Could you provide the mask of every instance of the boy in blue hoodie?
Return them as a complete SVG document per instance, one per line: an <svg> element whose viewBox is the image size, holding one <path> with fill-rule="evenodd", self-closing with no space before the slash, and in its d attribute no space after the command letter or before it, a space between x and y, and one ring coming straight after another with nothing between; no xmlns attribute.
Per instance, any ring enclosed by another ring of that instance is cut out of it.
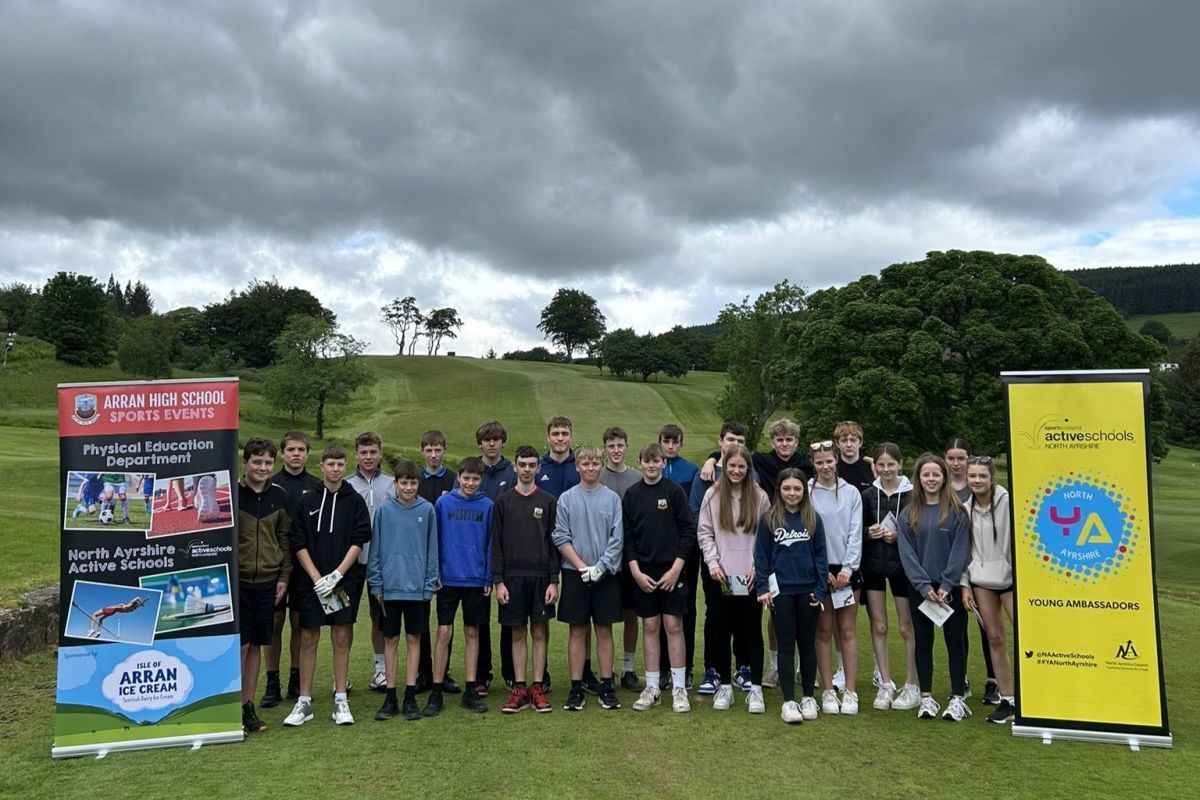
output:
<svg viewBox="0 0 1200 800"><path fill-rule="evenodd" d="M443 704L443 683L448 664L449 649L459 605L463 607L463 628L466 641L465 654L466 681L461 701L463 707L475 713L485 713L488 708L476 691L476 674L479 646L479 626L488 621L492 583L492 557L491 534L493 501L479 491L484 463L477 457L469 457L460 462L457 488L438 498L435 504L441 584L437 599L438 625L434 667L434 684L423 714L431 717L441 712Z"/></svg>
<svg viewBox="0 0 1200 800"><path fill-rule="evenodd" d="M416 684L421 636L428 633L430 600L438 587L439 568L437 525L433 505L417 494L421 472L411 461L401 461L394 465L394 495L382 503L375 513L367 567L368 587L380 610L379 626L384 638L384 655L386 678L386 699L374 718L387 721L402 710L406 719L415 720L422 716L416 702ZM398 641L403 626L406 639L406 685L402 709L397 705L396 690Z"/></svg>

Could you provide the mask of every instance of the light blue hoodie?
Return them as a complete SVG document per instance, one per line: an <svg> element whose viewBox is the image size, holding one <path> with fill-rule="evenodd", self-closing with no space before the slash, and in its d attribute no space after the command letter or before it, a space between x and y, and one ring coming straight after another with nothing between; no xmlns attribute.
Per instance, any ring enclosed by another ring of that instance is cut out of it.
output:
<svg viewBox="0 0 1200 800"><path fill-rule="evenodd" d="M385 600L408 601L430 600L438 587L439 567L438 532L433 505L418 495L411 504L405 505L396 497L389 498L376 510L372 527L371 544L367 567L367 581L370 595L382 595Z"/></svg>

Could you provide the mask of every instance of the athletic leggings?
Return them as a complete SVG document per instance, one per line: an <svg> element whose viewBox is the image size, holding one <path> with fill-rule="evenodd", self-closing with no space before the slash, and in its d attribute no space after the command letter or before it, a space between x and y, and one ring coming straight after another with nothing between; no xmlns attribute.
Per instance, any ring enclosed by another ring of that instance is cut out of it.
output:
<svg viewBox="0 0 1200 800"><path fill-rule="evenodd" d="M948 656L951 694L961 696L965 694L966 674L966 617L968 613L963 606L960 591L955 587L945 602L955 611L944 623L942 631ZM933 668L933 649L936 625L918 607L925 599L910 588L909 597L914 632L916 665L921 693L932 692Z"/></svg>
<svg viewBox="0 0 1200 800"><path fill-rule="evenodd" d="M705 625L705 645L712 662L707 665L716 669L723 684L731 682L733 649L742 649L747 655L752 685L761 685L763 662L762 608L756 597L749 595L722 595L717 601L707 606ZM731 650L731 639L735 646Z"/></svg>
<svg viewBox="0 0 1200 800"><path fill-rule="evenodd" d="M809 594L781 595L774 598L772 613L779 642L778 661L779 683L785 701L795 701L794 678L795 674L794 655L798 645L800 654L800 667L803 696L812 696L817 672L815 645L816 628L821 606L811 606Z"/></svg>

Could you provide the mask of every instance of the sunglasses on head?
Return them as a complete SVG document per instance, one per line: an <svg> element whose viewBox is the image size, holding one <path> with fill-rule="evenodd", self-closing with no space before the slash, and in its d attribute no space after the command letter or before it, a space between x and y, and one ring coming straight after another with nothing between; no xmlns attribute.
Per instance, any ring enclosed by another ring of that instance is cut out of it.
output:
<svg viewBox="0 0 1200 800"><path fill-rule="evenodd" d="M992 458L989 456L984 456L972 456L967 459L967 465L987 465L992 463Z"/></svg>
<svg viewBox="0 0 1200 800"><path fill-rule="evenodd" d="M831 450L834 448L834 444L832 440L824 440L810 443L810 449L815 452L826 450Z"/></svg>

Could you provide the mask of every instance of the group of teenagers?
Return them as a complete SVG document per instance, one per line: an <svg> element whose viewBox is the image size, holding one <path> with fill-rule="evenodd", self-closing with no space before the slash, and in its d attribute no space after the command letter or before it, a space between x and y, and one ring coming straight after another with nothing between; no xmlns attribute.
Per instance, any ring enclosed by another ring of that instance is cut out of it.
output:
<svg viewBox="0 0 1200 800"><path fill-rule="evenodd" d="M475 431L480 454L446 467L446 437L429 430L419 440L423 464L399 459L384 473L382 441L373 431L356 437L352 474L343 447L329 445L320 455L320 478L307 471L309 441L302 432L287 432L279 445L257 436L245 443L238 504L243 725L249 733L267 729L254 706L263 647L267 648L264 708L295 701L282 724L299 727L313 718L313 679L321 628L329 627L333 659L333 722L351 725L349 659L361 597L367 594L375 662L370 687L385 694L375 719L432 717L442 713L446 694L459 694L462 708L483 714L492 685L491 600L496 599L502 679L509 693L501 712L552 711L547 654L552 618L568 624L569 687L563 709L580 712L591 694L603 709L620 709L616 686L638 693L632 709L646 712L668 698L675 713L690 712L689 689L711 697L713 710L730 710L738 688L750 713L765 712L763 686L781 689L780 718L790 724L859 711L857 609L866 604L874 656L875 709L917 710L917 718L960 721L967 717L968 615L977 619L987 673L983 702L995 707L986 720L1006 724L1016 713L1004 618L1013 616L1009 501L989 457L973 454L961 438L948 442L944 454L922 453L906 478L900 448L885 441L866 457L862 427L850 421L838 424L831 438L800 446L798 425L784 418L769 426L770 452L750 452L741 423L725 422L712 455L699 467L680 457L684 431L671 423L637 453L637 469L625 464L629 436L618 426L604 430L602 446L572 447L572 422L558 415L547 422L545 453L522 444L506 459L507 431L499 421L486 421ZM947 654L951 690L944 710L933 694L933 640L940 625ZM887 593L891 593L906 658L903 685L894 682L888 643ZM460 686L449 670L459 610L464 638L464 683ZM698 591L704 593L703 676L694 688ZM280 675L282 633L290 615L292 668L284 695ZM623 621L623 662L617 671L613 626ZM640 619L644 677L634 672Z"/></svg>

